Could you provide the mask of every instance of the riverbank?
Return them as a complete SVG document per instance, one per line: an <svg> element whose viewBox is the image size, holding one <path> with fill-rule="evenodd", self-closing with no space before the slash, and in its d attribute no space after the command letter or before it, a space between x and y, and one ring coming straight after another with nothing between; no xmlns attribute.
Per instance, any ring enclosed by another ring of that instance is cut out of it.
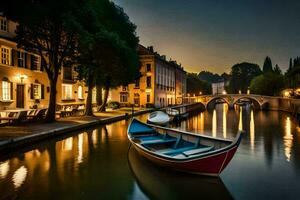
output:
<svg viewBox="0 0 300 200"><path fill-rule="evenodd" d="M103 125L108 124L128 118L151 112L154 109L135 110L132 116L131 108L123 108L123 109L108 111L107 112L95 113L95 116L91 117L84 116L78 117L71 117L63 118L59 119L55 122L47 124L41 122L33 123L27 123L15 126L10 126L0 127L0 152L8 152L13 151L18 148L44 140L52 137L59 136L67 133L81 130L89 128L98 125Z"/></svg>

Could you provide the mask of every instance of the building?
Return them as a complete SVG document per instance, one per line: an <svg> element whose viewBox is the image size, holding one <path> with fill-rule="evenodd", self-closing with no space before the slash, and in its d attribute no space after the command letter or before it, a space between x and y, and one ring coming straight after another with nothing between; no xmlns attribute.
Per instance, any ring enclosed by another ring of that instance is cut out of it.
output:
<svg viewBox="0 0 300 200"><path fill-rule="evenodd" d="M212 93L213 95L217 95L226 93L225 88L225 81L222 79L220 79L220 80L211 84L212 86Z"/></svg>
<svg viewBox="0 0 300 200"><path fill-rule="evenodd" d="M140 70L141 76L135 83L120 87L111 91L110 94L109 100L113 101L117 101L124 105L129 105L133 104L138 107L144 107L149 106L162 107L170 105L181 104L182 102L182 98L186 93L186 73L182 67L174 61L167 61L165 56L162 56L155 52L154 51L152 46L147 48L141 45L139 45L138 53L139 52L141 66Z"/></svg>
<svg viewBox="0 0 300 200"><path fill-rule="evenodd" d="M22 49L17 48L17 44L14 40L17 23L7 19L4 15L0 15L0 49L1 53L0 62L0 110L20 108L18 109L40 108L44 108L48 107L49 101L50 88L47 74L42 67L40 56ZM58 78L57 89L57 101L58 105L76 104L83 103L86 96L84 84L76 80L76 74L72 68L63 68Z"/></svg>

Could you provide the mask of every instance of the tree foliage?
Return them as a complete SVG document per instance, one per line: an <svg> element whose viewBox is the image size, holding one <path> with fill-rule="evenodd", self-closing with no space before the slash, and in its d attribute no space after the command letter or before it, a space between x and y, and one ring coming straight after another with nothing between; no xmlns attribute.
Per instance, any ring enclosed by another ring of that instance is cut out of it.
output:
<svg viewBox="0 0 300 200"><path fill-rule="evenodd" d="M95 86L102 86L105 88L105 92L103 104L100 109L102 111L105 107L107 101L109 89L122 85L126 85L134 81L138 77L139 71L139 60L137 50L138 43L139 41L135 31L136 27L133 23L131 23L128 17L120 7L118 7L112 2L105 1L94 5L96 13L96 19L94 19L96 28L93 28L82 35L79 44L78 68L79 76L82 80L85 80L90 90ZM87 100L87 115L92 115L91 102L91 92L89 92Z"/></svg>
<svg viewBox="0 0 300 200"><path fill-rule="evenodd" d="M196 73L188 73L187 76L187 93L192 94L199 95L200 91L203 94L211 94L211 85L207 82L199 79L199 78Z"/></svg>
<svg viewBox="0 0 300 200"><path fill-rule="evenodd" d="M205 81L211 84L211 83L219 81L219 80L223 78L220 75L212 73L213 72L205 71L201 71L198 75L199 79L203 81Z"/></svg>
<svg viewBox="0 0 300 200"><path fill-rule="evenodd" d="M272 96L279 95L281 90L284 88L284 76L280 74L274 72L272 73L268 73L260 75L256 77L251 81L250 88L251 93L256 94Z"/></svg>
<svg viewBox="0 0 300 200"><path fill-rule="evenodd" d="M241 92L246 93L250 84L251 80L255 77L261 74L262 74L262 72L260 68L257 64L248 63L246 62L242 62L244 63L237 64L232 67L231 72L231 77L229 85L229 89L228 87L230 93L238 93L241 89Z"/></svg>
<svg viewBox="0 0 300 200"><path fill-rule="evenodd" d="M270 57L267 56L265 59L263 66L263 73L266 73L274 71L273 70L272 62Z"/></svg>

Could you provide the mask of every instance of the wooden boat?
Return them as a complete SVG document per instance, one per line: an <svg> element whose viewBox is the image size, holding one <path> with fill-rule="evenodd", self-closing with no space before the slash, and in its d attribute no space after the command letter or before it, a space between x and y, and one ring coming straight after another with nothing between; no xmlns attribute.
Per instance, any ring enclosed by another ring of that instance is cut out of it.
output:
<svg viewBox="0 0 300 200"><path fill-rule="evenodd" d="M128 164L132 174L136 181L139 187L143 192L149 199L195 199L196 196L200 194L202 198L207 199L228 199L232 200L233 198L228 190L225 185L219 177L197 176L192 175L194 174L180 173L163 167L159 167L138 154L135 148L130 148L128 152Z"/></svg>
<svg viewBox="0 0 300 200"><path fill-rule="evenodd" d="M214 176L218 176L224 169L232 159L241 141L242 135L240 131L235 140L220 139L173 129L146 124L135 119L133 119L128 129L128 138L140 155L159 165L167 167L179 171L204 175Z"/></svg>
<svg viewBox="0 0 300 200"><path fill-rule="evenodd" d="M166 125L170 121L170 117L165 113L161 111L156 111L151 113L150 113L148 117L148 122L154 124L162 125Z"/></svg>

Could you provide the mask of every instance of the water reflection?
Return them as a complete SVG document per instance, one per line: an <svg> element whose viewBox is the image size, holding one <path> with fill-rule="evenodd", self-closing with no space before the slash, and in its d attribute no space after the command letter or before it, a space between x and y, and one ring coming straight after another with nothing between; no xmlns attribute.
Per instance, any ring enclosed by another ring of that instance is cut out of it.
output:
<svg viewBox="0 0 300 200"><path fill-rule="evenodd" d="M285 113L254 111L250 109L239 107L235 110L229 109L226 104L218 104L213 111L206 111L195 115L177 125L178 128L201 134L217 137L222 137L231 139L235 137L241 125L246 132L238 151L232 161L222 174L220 179L212 179L169 172L150 163L130 153L128 162L127 154L129 146L126 133L129 121L123 121L89 130L83 131L67 138L54 139L32 147L31 151L15 155L8 160L0 160L0 199L115 199L154 198L159 197L167 199L189 199L189 195L200 196L205 199L213 198L218 199L230 198L245 199L254 199L259 196L268 199L274 199L279 196L283 196L287 198L298 197L300 193L299 177L300 173L300 130L292 119ZM138 117L146 122L147 115ZM271 194L265 184L274 189ZM287 187L282 187L283 181Z"/></svg>
<svg viewBox="0 0 300 200"><path fill-rule="evenodd" d="M227 115L228 106L227 104L223 104L223 118L222 116L223 124L223 137L226 138L227 138L227 118L226 113Z"/></svg>
<svg viewBox="0 0 300 200"><path fill-rule="evenodd" d="M293 144L293 136L291 132L291 121L289 117L287 117L285 127L284 145L285 146L284 150L286 158L287 161L289 162L291 158L291 151Z"/></svg>
<svg viewBox="0 0 300 200"><path fill-rule="evenodd" d="M7 176L9 169L9 162L8 161L0 163L0 178L4 178L3 179Z"/></svg>
<svg viewBox="0 0 300 200"><path fill-rule="evenodd" d="M212 136L215 137L216 137L217 133L217 118L216 109L213 110L212 125Z"/></svg>
<svg viewBox="0 0 300 200"><path fill-rule="evenodd" d="M22 166L18 169L17 169L13 175L12 180L14 185L16 189L20 187L24 182L26 178L28 171L26 167L24 166Z"/></svg>
<svg viewBox="0 0 300 200"><path fill-rule="evenodd" d="M240 108L239 117L239 130L242 131L243 131L243 117L242 119L243 114L243 110L244 109Z"/></svg>
<svg viewBox="0 0 300 200"><path fill-rule="evenodd" d="M255 127L254 116L254 112L255 111L251 110L250 126L250 142L251 150L254 150L255 146Z"/></svg>

